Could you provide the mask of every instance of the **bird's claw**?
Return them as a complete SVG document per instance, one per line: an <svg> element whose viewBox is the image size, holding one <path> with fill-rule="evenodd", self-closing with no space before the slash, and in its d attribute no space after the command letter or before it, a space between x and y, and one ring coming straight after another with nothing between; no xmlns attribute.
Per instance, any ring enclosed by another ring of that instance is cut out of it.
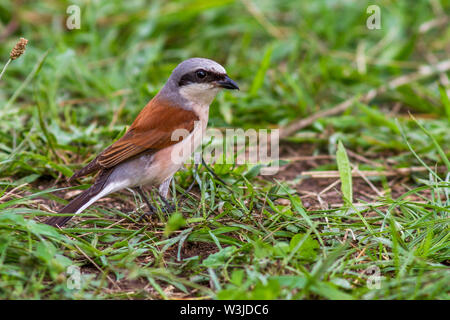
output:
<svg viewBox="0 0 450 320"><path fill-rule="evenodd" d="M165 213L171 213L175 211L176 211L176 206L172 204L166 203L162 208L161 206L161 210Z"/></svg>
<svg viewBox="0 0 450 320"><path fill-rule="evenodd" d="M147 211L140 215L138 219L137 220L138 222L142 220L145 217L143 216L147 216L149 217L156 213L157 211L157 209L152 205L150 205L149 210L150 211Z"/></svg>

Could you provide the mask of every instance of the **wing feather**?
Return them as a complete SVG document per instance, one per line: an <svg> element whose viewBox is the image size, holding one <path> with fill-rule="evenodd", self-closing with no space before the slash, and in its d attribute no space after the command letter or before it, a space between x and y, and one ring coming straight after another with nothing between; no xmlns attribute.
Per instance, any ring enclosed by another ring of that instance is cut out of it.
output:
<svg viewBox="0 0 450 320"><path fill-rule="evenodd" d="M181 108L160 99L156 95L141 112L125 134L118 140L102 152L93 160L87 165L72 176L71 180L95 172L99 170L113 167L141 153L155 151L168 147L181 141L183 139L177 141L172 139L172 133L178 129L186 129L189 133L193 131L195 124L199 119L195 112Z"/></svg>

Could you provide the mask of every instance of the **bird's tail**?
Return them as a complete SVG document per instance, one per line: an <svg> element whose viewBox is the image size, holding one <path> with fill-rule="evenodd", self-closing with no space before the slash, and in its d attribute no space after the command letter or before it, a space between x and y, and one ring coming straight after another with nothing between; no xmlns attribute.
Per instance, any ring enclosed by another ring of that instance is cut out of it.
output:
<svg viewBox="0 0 450 320"><path fill-rule="evenodd" d="M59 213L70 213L74 214L87 203L88 203L90 199L94 196L89 188L79 195L73 200L59 211ZM72 219L73 215L71 216L55 216L48 219L44 223L49 225L63 227L68 221Z"/></svg>
<svg viewBox="0 0 450 320"><path fill-rule="evenodd" d="M72 219L75 214L79 213L85 209L98 199L106 195L102 192L106 182L112 170L105 170L100 172L94 184L88 189L83 192L79 195L73 200L59 211L59 213L72 213L73 215L69 216L55 216L48 219L43 223L53 226L63 227L66 223Z"/></svg>

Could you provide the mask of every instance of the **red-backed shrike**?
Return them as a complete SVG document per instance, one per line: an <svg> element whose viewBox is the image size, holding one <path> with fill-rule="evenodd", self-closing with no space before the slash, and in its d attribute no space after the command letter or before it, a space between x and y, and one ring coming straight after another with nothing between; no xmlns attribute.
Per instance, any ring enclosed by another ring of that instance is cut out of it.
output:
<svg viewBox="0 0 450 320"><path fill-rule="evenodd" d="M125 188L136 188L142 196L141 185L159 186L160 195L165 199L172 176L181 168L183 162L189 158L194 150L201 143L201 139L193 139L197 136L202 136L207 126L209 111L209 106L221 88L230 89L239 89L236 83L229 78L224 68L219 64L211 60L202 58L193 58L184 61L177 66L162 89L145 107L139 114L126 133L118 140L99 154L96 158L72 176L69 181L97 172L94 184L61 209L58 213L69 213L78 214L102 197ZM51 217L45 223L56 226L62 226L70 220L72 216L66 217ZM181 139L173 139L173 132L177 130L184 130L189 134ZM191 144L189 153L183 152ZM151 206L144 195L144 200Z"/></svg>

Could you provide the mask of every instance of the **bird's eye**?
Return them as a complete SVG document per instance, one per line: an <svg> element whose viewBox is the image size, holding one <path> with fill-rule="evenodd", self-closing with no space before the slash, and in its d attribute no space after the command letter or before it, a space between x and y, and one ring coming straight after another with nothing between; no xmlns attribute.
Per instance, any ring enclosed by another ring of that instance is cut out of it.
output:
<svg viewBox="0 0 450 320"><path fill-rule="evenodd" d="M201 79L205 78L207 74L206 71L202 70L197 70L196 72L196 76L200 79Z"/></svg>

